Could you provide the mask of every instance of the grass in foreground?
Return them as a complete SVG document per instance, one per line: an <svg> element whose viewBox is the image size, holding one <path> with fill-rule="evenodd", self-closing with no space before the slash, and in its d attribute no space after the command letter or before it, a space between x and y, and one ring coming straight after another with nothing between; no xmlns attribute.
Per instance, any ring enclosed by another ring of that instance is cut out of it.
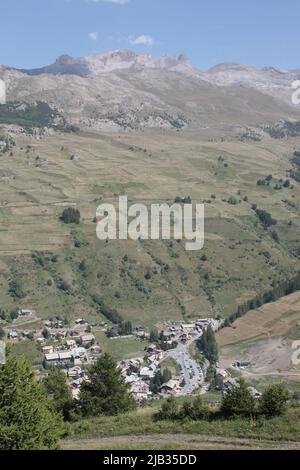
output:
<svg viewBox="0 0 300 470"><path fill-rule="evenodd" d="M270 440L233 438L199 435L201 436L181 434L177 436L173 434L156 435L136 436L124 436L113 438L107 438L72 441L64 441L62 444L62 450L186 450L249 450L278 449L298 449L300 444L291 442L275 442Z"/></svg>
<svg viewBox="0 0 300 470"><path fill-rule="evenodd" d="M64 439L77 441L86 439L107 438L121 436L138 436L172 434L183 434L200 435L225 439L230 438L269 440L274 441L287 441L300 442L300 407L292 408L283 416L266 420L243 419L207 421L203 420L199 421L192 421L188 420L178 421L164 421L154 422L153 417L156 408L146 407L126 414L114 417L101 417L83 420L72 423L66 425Z"/></svg>

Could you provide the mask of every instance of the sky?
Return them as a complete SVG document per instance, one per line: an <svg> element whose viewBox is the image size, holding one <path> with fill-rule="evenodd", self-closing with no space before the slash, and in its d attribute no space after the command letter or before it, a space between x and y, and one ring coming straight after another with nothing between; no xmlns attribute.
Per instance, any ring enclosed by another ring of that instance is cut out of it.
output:
<svg viewBox="0 0 300 470"><path fill-rule="evenodd" d="M223 62L238 62L259 66L272 66L285 69L300 68L300 0L0 0L0 63L20 68L33 68L53 63L59 55L68 54L74 57L86 56L98 52L128 48L137 52L147 52L154 56L186 54L193 65L203 70Z"/></svg>

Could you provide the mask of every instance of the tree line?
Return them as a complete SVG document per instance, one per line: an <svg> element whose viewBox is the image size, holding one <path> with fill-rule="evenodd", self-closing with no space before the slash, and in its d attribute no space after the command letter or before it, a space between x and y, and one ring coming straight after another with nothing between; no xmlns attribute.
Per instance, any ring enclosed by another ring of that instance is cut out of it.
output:
<svg viewBox="0 0 300 470"><path fill-rule="evenodd" d="M251 394L250 387L244 379L239 379L236 386L232 387L223 397L219 408L213 409L203 402L202 397L198 396L194 401L187 401L180 405L174 397L169 397L162 405L160 409L155 415L155 420L181 420L185 419L200 420L207 420L243 418L254 418L260 416L267 419L284 414L288 406L290 395L284 384L274 384L266 387L261 397L257 399Z"/></svg>
<svg viewBox="0 0 300 470"><path fill-rule="evenodd" d="M238 306L237 310L225 319L224 326L229 326L238 318L242 316L251 310L257 309L263 305L268 303L273 302L285 296L293 293L300 290L300 272L296 276L291 279L282 281L277 285L271 289L264 293L260 294Z"/></svg>

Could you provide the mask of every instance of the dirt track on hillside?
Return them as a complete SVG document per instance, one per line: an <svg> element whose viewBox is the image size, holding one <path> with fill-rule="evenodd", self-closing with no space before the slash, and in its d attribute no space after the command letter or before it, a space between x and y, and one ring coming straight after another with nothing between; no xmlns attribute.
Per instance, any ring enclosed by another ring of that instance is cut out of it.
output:
<svg viewBox="0 0 300 470"><path fill-rule="evenodd" d="M65 450L157 450L229 450L262 450L266 449L281 450L300 450L300 442L286 441L278 442L270 440L247 439L235 438L228 438L221 436L191 435L185 434L154 434L155 435L132 436L121 436L106 438L79 440L67 440L62 442L62 448Z"/></svg>

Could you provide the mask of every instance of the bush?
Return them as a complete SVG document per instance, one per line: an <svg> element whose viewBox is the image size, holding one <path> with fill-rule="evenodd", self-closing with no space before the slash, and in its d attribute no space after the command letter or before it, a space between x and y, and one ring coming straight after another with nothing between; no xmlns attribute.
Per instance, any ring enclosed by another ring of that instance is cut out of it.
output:
<svg viewBox="0 0 300 470"><path fill-rule="evenodd" d="M15 278L9 282L9 292L11 297L15 299L21 299L26 296L24 289L21 279Z"/></svg>
<svg viewBox="0 0 300 470"><path fill-rule="evenodd" d="M67 293L71 293L72 289L72 288L69 284L68 282L64 281L63 281L59 284L58 288L62 290Z"/></svg>
<svg viewBox="0 0 300 470"><path fill-rule="evenodd" d="M106 305L106 303L96 294L92 296L92 300L98 305L99 312L103 314L108 320L115 324L120 324L123 320L123 318L121 314L115 309L113 309Z"/></svg>
<svg viewBox="0 0 300 470"><path fill-rule="evenodd" d="M161 408L155 416L156 420L174 420L179 418L180 416L180 410L178 405L174 397L169 397L168 399L164 401Z"/></svg>
<svg viewBox="0 0 300 470"><path fill-rule="evenodd" d="M256 414L256 401L248 389L247 383L241 378L238 382L237 386L233 387L228 392L223 398L221 406L221 413L224 417L228 418L240 416L243 417L248 417L252 416Z"/></svg>
<svg viewBox="0 0 300 470"><path fill-rule="evenodd" d="M277 224L277 220L272 218L271 213L270 215L267 211L259 209L256 209L256 214L259 219L265 228L272 226Z"/></svg>
<svg viewBox="0 0 300 470"><path fill-rule="evenodd" d="M80 222L80 214L79 210L72 208L68 208L64 210L61 216L61 220L66 224L70 224L74 223L75 224L79 224Z"/></svg>
<svg viewBox="0 0 300 470"><path fill-rule="evenodd" d="M10 319L13 320L17 319L19 316L18 309L15 309L11 311L10 314Z"/></svg>
<svg viewBox="0 0 300 470"><path fill-rule="evenodd" d="M182 418L188 418L193 420L197 420L208 419L210 412L210 411L207 405L203 403L201 396L199 396L192 402L185 402L182 406L180 414Z"/></svg>
<svg viewBox="0 0 300 470"><path fill-rule="evenodd" d="M230 196L228 200L228 203L232 205L234 205L238 204L238 200L233 196Z"/></svg>
<svg viewBox="0 0 300 470"><path fill-rule="evenodd" d="M289 398L289 392L283 384L274 384L267 387L262 396L260 400L259 411L264 415L269 417L278 416L284 413L286 409Z"/></svg>

